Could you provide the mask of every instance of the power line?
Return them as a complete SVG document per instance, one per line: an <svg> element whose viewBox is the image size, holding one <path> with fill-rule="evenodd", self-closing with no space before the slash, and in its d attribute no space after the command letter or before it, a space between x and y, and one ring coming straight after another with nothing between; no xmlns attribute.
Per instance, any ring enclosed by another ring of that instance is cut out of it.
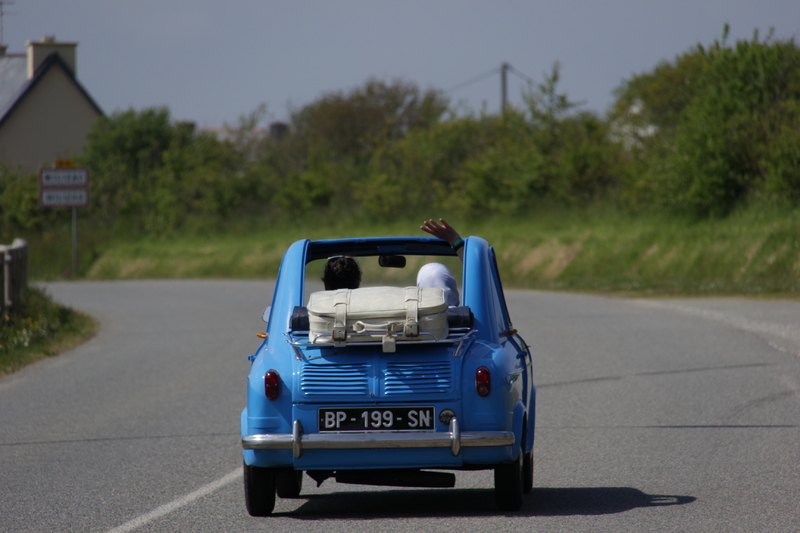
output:
<svg viewBox="0 0 800 533"><path fill-rule="evenodd" d="M532 84L536 82L530 77L521 72L510 64L506 64L509 70L520 78Z"/></svg>
<svg viewBox="0 0 800 533"><path fill-rule="evenodd" d="M445 90L445 92L450 93L459 90L483 80L498 73L500 69L499 67L496 67L486 72L450 88Z"/></svg>

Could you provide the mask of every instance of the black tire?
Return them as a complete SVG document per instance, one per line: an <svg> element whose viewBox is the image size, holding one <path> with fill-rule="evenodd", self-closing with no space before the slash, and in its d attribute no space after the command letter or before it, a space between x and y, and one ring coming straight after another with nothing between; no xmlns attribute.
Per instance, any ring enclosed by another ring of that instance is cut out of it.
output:
<svg viewBox="0 0 800 533"><path fill-rule="evenodd" d="M295 498L299 496L302 488L303 471L299 470L285 470L277 473L276 478L277 495L282 498Z"/></svg>
<svg viewBox="0 0 800 533"><path fill-rule="evenodd" d="M495 467L494 473L495 481L495 501L498 509L504 511L516 511L521 508L523 501L523 453L519 453L517 458L514 462L507 464L501 464Z"/></svg>
<svg viewBox="0 0 800 533"><path fill-rule="evenodd" d="M258 517L268 516L273 512L276 498L276 474L275 469L252 466L244 464L244 486L246 507L250 515Z"/></svg>
<svg viewBox="0 0 800 533"><path fill-rule="evenodd" d="M534 464L533 451L525 453L523 457L523 493L527 494L532 491L534 479Z"/></svg>

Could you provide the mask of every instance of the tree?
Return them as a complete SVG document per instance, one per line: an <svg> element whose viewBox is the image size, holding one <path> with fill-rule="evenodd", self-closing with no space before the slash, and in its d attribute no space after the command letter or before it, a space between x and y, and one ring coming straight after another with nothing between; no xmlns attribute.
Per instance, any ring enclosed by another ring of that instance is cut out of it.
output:
<svg viewBox="0 0 800 533"><path fill-rule="evenodd" d="M755 31L752 40L727 45L728 26L721 38L707 48L699 45L670 63L662 63L651 73L635 77L621 87L611 116L616 134L626 141L633 164L640 167L637 177L628 181L626 185L636 192L626 196L663 206L670 210L700 216L722 216L753 197L775 195L778 191L796 198L798 167L796 163L797 111L800 100L800 51L793 41L773 41L771 32L763 42Z"/></svg>
<svg viewBox="0 0 800 533"><path fill-rule="evenodd" d="M305 141L309 151L328 154L333 158L353 157L362 162L370 157L371 151L383 143L400 139L414 129L428 127L437 122L447 108L448 100L437 90L422 91L414 84L398 80L388 83L372 78L362 86L347 93L341 91L328 93L318 100L293 113L291 118L293 133Z"/></svg>
<svg viewBox="0 0 800 533"><path fill-rule="evenodd" d="M616 99L609 114L609 121L619 127L628 126L631 131L645 132L649 136L656 130L671 130L676 127L682 112L702 87L698 82L704 65L703 48L699 45L680 55L673 62L661 61L652 72L639 74L624 82L614 91Z"/></svg>
<svg viewBox="0 0 800 533"><path fill-rule="evenodd" d="M59 219L67 219L67 209L40 208L39 203L39 184L37 175L27 173L19 169L11 168L7 165L0 163L0 213L2 217L0 227L3 233L20 230L39 230Z"/></svg>
<svg viewBox="0 0 800 533"><path fill-rule="evenodd" d="M193 123L172 122L167 108L151 108L140 111L130 110L99 119L90 132L81 163L90 169L92 178L92 212L113 222L125 218L135 227L154 233L167 233L191 221L203 221L207 224L226 216L245 199L249 183L245 178L251 152L249 147L229 141L221 141L211 134L196 132Z"/></svg>
<svg viewBox="0 0 800 533"><path fill-rule="evenodd" d="M80 159L80 164L90 169L92 178L92 206L95 211L114 215L131 213L139 209L148 188L154 186L150 181L151 173L162 166L164 152L179 138L185 138L191 132L176 130L171 123L168 108L150 108L141 111L129 110L102 117L97 120L88 134L84 154Z"/></svg>
<svg viewBox="0 0 800 533"><path fill-rule="evenodd" d="M723 39L702 52L704 68L698 78L699 86L694 97L682 113L675 133L674 150L667 159L666 183L670 186L672 207L702 216L726 214L749 198L764 192L772 158L782 154L769 149L782 134L796 128L796 113L789 112L800 100L800 52L792 41L772 41L771 35L761 42L756 31L751 41L740 41L730 48L725 42L727 27Z"/></svg>
<svg viewBox="0 0 800 533"><path fill-rule="evenodd" d="M547 197L568 205L583 205L604 197L616 180L612 177L619 158L619 146L611 138L606 124L591 112L578 111L580 104L569 100L566 94L557 92L561 66L556 62L542 84L530 88L525 95L529 120L530 138L528 142L539 155L536 166L528 170L537 174L536 179L528 178L537 185L534 190L541 197Z"/></svg>

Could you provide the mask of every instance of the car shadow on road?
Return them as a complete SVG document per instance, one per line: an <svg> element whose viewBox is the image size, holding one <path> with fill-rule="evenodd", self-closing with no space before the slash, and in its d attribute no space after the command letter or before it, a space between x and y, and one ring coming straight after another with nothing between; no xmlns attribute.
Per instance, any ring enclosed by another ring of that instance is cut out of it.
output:
<svg viewBox="0 0 800 533"><path fill-rule="evenodd" d="M494 503L494 491L490 489L430 489L426 490L392 490L376 492L351 491L326 494L313 494L297 498L307 500L292 512L276 512L275 515L305 520L361 518L404 518L433 516L440 517L476 516L506 514L497 510ZM681 505L693 502L696 498L689 496L647 494L637 489L624 487L596 487L592 488L536 488L525 497L523 507L518 511L507 514L518 516L551 516L600 515L626 512L636 508Z"/></svg>
<svg viewBox="0 0 800 533"><path fill-rule="evenodd" d="M647 494L637 489L625 487L598 487L594 488L550 488L534 489L533 494L534 515L545 516L598 515L619 513L642 507L657 507L688 504L695 501L696 497L672 495L655 495Z"/></svg>

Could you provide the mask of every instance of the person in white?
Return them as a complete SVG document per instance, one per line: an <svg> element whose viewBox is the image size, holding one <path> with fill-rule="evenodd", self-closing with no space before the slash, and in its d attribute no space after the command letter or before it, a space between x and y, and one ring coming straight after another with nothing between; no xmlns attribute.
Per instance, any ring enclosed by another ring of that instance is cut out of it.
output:
<svg viewBox="0 0 800 533"><path fill-rule="evenodd" d="M440 263L427 263L420 268L417 278L417 286L423 288L443 288L446 302L449 307L455 307L459 305L460 299L455 279L447 267ZM459 258L463 261L463 241L457 231L448 224L445 220L440 218L438 222L432 219L423 222L420 229L448 242L456 251Z"/></svg>
<svg viewBox="0 0 800 533"><path fill-rule="evenodd" d="M421 288L440 288L444 289L445 301L449 307L458 307L460 299L455 279L452 274L446 266L440 263L427 263L420 268L417 278L417 286Z"/></svg>

